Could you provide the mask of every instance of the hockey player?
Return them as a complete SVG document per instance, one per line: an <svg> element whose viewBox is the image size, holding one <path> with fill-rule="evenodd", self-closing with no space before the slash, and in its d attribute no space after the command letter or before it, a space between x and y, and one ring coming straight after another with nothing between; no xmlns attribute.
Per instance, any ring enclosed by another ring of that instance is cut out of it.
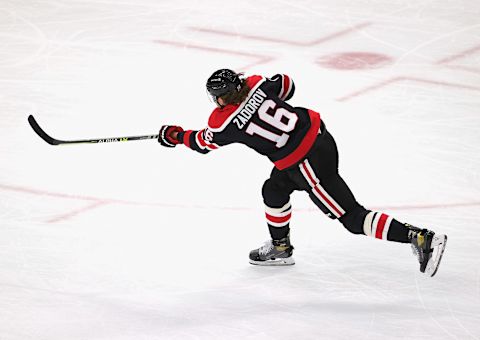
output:
<svg viewBox="0 0 480 340"><path fill-rule="evenodd" d="M281 74L268 78L258 75L246 77L228 69L222 69L213 73L207 80L206 87L208 92L217 106L210 115L207 127L201 130L183 130L180 126L165 125L160 128L159 143L166 147L174 147L178 144L182 144L200 153L206 153L232 143L242 143L270 159L275 164L270 176L263 185L262 192L265 205L266 221L272 238L261 247L250 252L250 263L258 265L294 265L292 254L294 248L289 238L291 211L290 194L296 190L306 191L312 200L328 217L339 220L348 231L385 240L410 244L420 263L420 271L432 277L437 272L447 239L447 235L438 235L429 230L402 223L384 213L367 210L357 202L351 191L338 173L338 154L335 142L318 113L312 110L300 107L293 107L286 102L294 95L295 85L289 76Z"/></svg>

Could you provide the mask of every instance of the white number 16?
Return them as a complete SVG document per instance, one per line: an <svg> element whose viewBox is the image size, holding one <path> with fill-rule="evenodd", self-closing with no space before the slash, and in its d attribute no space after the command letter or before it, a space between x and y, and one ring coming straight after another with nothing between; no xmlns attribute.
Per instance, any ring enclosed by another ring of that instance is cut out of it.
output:
<svg viewBox="0 0 480 340"><path fill-rule="evenodd" d="M283 132L281 135L276 134L261 127L253 122L250 123L245 132L251 135L256 134L266 139L276 143L276 147L279 148L283 147L287 142L289 138L288 132L292 131L297 123L298 117L294 112L291 112L281 107L276 107L276 103L272 100L266 100L260 107L258 110L259 118L270 125Z"/></svg>

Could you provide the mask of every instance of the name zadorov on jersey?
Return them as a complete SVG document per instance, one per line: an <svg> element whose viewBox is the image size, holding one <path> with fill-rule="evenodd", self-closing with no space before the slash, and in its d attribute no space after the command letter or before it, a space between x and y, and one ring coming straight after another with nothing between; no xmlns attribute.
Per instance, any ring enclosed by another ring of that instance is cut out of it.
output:
<svg viewBox="0 0 480 340"><path fill-rule="evenodd" d="M237 126L239 130L243 129L247 122L251 119L253 115L256 111L261 105L264 101L267 96L259 87L254 93L251 98L243 108L236 116L233 121Z"/></svg>

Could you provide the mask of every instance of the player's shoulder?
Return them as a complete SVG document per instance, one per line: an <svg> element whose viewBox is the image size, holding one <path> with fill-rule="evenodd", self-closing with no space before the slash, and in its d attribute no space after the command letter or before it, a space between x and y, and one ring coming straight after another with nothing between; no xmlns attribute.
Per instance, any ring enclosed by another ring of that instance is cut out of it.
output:
<svg viewBox="0 0 480 340"><path fill-rule="evenodd" d="M212 112L209 118L208 123L208 127L210 131L217 132L222 131L235 116L243 107L244 103L234 105L228 105L222 108L215 108ZM252 75L245 78L247 85L250 89L249 97L266 79L266 78L260 75Z"/></svg>
<svg viewBox="0 0 480 340"><path fill-rule="evenodd" d="M251 89L257 85L261 82L265 81L265 77L264 77L260 75L252 75L246 78L246 80L247 85L251 88Z"/></svg>
<svg viewBox="0 0 480 340"><path fill-rule="evenodd" d="M267 78L266 79L266 87L271 88L276 91L277 89L278 91L278 87L289 87L291 83L292 84L293 84L293 80L287 74L283 74L279 73Z"/></svg>
<svg viewBox="0 0 480 340"><path fill-rule="evenodd" d="M208 126L209 130L214 131L214 132L223 130L224 126L229 123L229 118L233 116L237 109L238 109L239 105L228 105L222 108L215 108L212 112L209 118L208 122Z"/></svg>
<svg viewBox="0 0 480 340"><path fill-rule="evenodd" d="M267 79L267 84L265 87L269 89L275 93L282 100L289 100L293 95L295 91L295 86L293 81L289 75L285 74L275 74L275 75Z"/></svg>
<svg viewBox="0 0 480 340"><path fill-rule="evenodd" d="M292 81L291 77L287 74L282 73L278 73L266 79L269 81L274 82L279 82Z"/></svg>

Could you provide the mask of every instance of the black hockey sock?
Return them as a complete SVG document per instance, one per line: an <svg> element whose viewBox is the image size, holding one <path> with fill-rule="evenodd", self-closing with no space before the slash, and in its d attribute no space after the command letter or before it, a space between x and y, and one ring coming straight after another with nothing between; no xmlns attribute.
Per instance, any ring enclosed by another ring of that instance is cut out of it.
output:
<svg viewBox="0 0 480 340"><path fill-rule="evenodd" d="M388 234L388 240L391 241L403 243L408 243L410 242L409 233L409 229L406 224L404 224L394 219L393 218L389 233Z"/></svg>
<svg viewBox="0 0 480 340"><path fill-rule="evenodd" d="M288 225L284 227L279 228L277 227L273 227L270 225L268 225L270 233L271 236L273 240L280 240L288 236L290 229Z"/></svg>

